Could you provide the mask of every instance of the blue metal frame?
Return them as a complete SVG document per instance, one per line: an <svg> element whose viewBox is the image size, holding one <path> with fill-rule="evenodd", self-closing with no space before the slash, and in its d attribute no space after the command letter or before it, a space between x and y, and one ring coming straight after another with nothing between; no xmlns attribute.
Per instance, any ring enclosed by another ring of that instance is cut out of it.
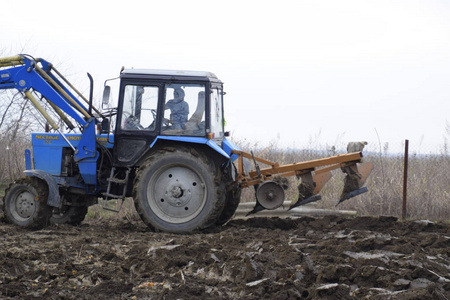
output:
<svg viewBox="0 0 450 300"><path fill-rule="evenodd" d="M96 131L95 125L96 126L94 118L90 118L87 124L84 129L75 154L74 158L77 163L82 177L86 184L95 185L97 184L97 161L99 154L96 148L95 129Z"/></svg>
<svg viewBox="0 0 450 300"><path fill-rule="evenodd" d="M33 163L29 162L30 168L27 166L27 170L31 169L31 165L33 165L35 169L43 170L54 176L60 176L61 174L62 149L69 146L65 140L57 133L32 133L33 159ZM97 143L101 143L107 148L113 148L113 135L104 134L96 136L96 142L92 145L91 143L85 144L86 135L82 134L65 134L66 137L74 147L83 151L86 158L82 158L78 155L75 155L75 159L82 163L84 162L88 169L88 174L95 175L96 167L92 160L93 158L97 159L98 155L95 147Z"/></svg>

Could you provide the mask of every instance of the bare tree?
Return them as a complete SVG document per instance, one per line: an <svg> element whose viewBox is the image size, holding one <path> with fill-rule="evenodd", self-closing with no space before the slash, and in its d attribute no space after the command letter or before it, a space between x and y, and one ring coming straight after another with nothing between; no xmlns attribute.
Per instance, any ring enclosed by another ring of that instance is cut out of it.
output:
<svg viewBox="0 0 450 300"><path fill-rule="evenodd" d="M25 149L29 147L30 133L36 130L42 130L42 122L38 121L34 115L30 111L31 106L29 102L23 98L22 94L14 90L2 90L0 93L0 182L7 180L12 180L20 177L24 167L24 163L23 154Z"/></svg>

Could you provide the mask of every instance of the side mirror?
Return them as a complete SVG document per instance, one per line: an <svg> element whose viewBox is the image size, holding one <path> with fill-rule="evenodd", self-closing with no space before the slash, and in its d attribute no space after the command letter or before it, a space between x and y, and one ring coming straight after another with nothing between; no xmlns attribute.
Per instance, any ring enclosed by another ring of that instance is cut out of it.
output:
<svg viewBox="0 0 450 300"><path fill-rule="evenodd" d="M105 86L104 88L102 102L103 105L107 105L109 102L110 94L111 90L110 86Z"/></svg>

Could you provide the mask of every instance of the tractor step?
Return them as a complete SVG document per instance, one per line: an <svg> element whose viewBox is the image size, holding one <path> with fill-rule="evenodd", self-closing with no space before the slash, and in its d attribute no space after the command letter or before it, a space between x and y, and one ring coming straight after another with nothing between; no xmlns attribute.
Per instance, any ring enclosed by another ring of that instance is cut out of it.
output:
<svg viewBox="0 0 450 300"><path fill-rule="evenodd" d="M110 182L118 184L126 184L128 180L127 176L126 178L122 179L116 178L107 178L107 181Z"/></svg>
<svg viewBox="0 0 450 300"><path fill-rule="evenodd" d="M103 204L102 209L116 213L119 213L122 207L123 201L119 209L118 210L106 207L106 205L104 205Z"/></svg>
<svg viewBox="0 0 450 300"><path fill-rule="evenodd" d="M120 211L123 205L126 195L127 188L128 184L130 169L125 170L125 177L121 179L116 177L118 174L115 173L116 169L114 166L111 170L110 176L111 177L107 178L108 184L107 191L103 194L106 200L116 199L121 200L120 208L118 210L107 207L107 204L102 205L102 209L110 211L117 213ZM117 184L122 191L122 194L115 194L111 193L111 184Z"/></svg>
<svg viewBox="0 0 450 300"><path fill-rule="evenodd" d="M118 195L107 193L103 193L103 197L104 196L111 199L117 199L121 200L125 198L123 195Z"/></svg>
<svg viewBox="0 0 450 300"><path fill-rule="evenodd" d="M129 177L130 169L125 170L125 177L123 178L117 178L118 174L116 174L116 169L114 166L111 170L110 176L111 177L107 178L108 184L107 191L102 195L104 196L106 200L117 199L122 200L122 204L125 199L127 190ZM121 188L122 193L120 194L116 194L111 192L111 184L115 184L119 186L119 192ZM108 208L105 206L103 206L103 209L111 211L118 212L118 211Z"/></svg>

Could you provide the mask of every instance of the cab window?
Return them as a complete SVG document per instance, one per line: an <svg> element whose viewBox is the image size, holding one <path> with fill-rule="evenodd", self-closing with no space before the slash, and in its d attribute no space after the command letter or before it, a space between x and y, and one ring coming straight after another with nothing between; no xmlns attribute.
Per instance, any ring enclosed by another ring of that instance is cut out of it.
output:
<svg viewBox="0 0 450 300"><path fill-rule="evenodd" d="M166 135L180 135L201 136L205 136L205 86L201 84L178 84L166 84L165 89L164 115L161 134Z"/></svg>
<svg viewBox="0 0 450 300"><path fill-rule="evenodd" d="M121 129L128 130L147 130L151 131L155 130L156 124L156 115L158 100L158 87L152 86L126 85L124 91L124 101L121 119Z"/></svg>

